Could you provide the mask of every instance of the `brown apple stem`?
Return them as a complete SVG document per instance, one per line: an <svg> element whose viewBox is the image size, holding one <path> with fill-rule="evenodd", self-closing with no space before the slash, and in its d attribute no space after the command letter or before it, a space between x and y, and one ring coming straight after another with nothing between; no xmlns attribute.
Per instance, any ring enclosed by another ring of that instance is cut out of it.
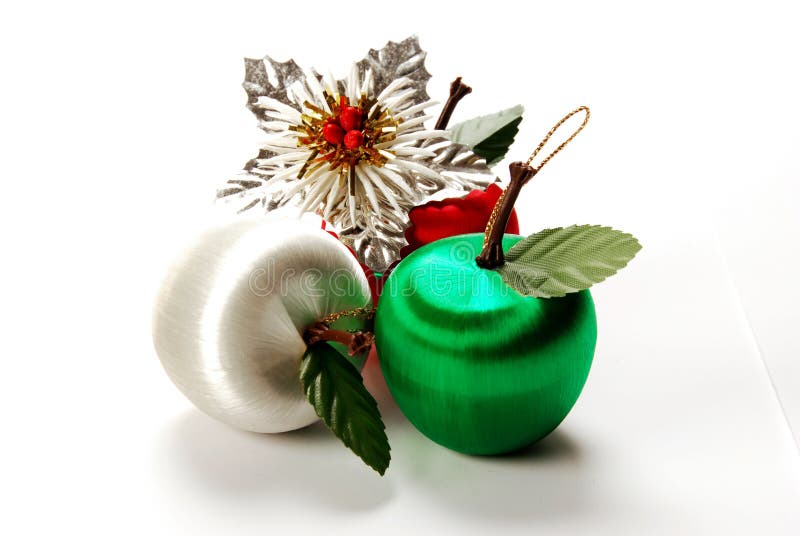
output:
<svg viewBox="0 0 800 536"><path fill-rule="evenodd" d="M458 77L451 83L450 94L447 100L435 125L435 130L444 130L448 125L453 112L460 100L472 91L472 88L462 82L462 78Z"/></svg>
<svg viewBox="0 0 800 536"><path fill-rule="evenodd" d="M515 203L522 188L538 171L524 162L514 162L509 165L510 177L510 183L497 202L492 212L486 228L483 248L480 254L476 259L477 264L482 268L491 269L501 266L505 263L502 240Z"/></svg>
<svg viewBox="0 0 800 536"><path fill-rule="evenodd" d="M521 188L557 154L579 134L589 121L590 111L587 106L580 106L570 112L557 122L545 136L530 156L526 162L514 162L509 165L510 177L510 184L498 199L493 209L486 227L483 248L480 254L476 259L478 266L488 269L493 269L503 265L505 260L502 244L503 237L507 224ZM535 167L530 166L532 162L554 134L568 119L581 112L585 114L582 122L573 133Z"/></svg>
<svg viewBox="0 0 800 536"><path fill-rule="evenodd" d="M331 329L325 322L317 322L306 330L303 339L309 345L320 342L337 342L347 347L349 355L355 355L369 350L374 341L374 337L373 333L366 331L361 331L351 332L335 329Z"/></svg>

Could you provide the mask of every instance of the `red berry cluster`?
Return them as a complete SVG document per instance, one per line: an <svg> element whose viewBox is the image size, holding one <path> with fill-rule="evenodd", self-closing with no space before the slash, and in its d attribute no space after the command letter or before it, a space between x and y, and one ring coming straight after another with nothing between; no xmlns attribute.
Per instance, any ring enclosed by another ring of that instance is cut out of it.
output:
<svg viewBox="0 0 800 536"><path fill-rule="evenodd" d="M323 136L328 143L335 145L339 145L343 143L346 148L350 150L355 150L362 146L364 142L364 135L362 131L362 111L357 107L347 105L346 100L342 97L342 105L338 117L331 117L326 123L323 128Z"/></svg>

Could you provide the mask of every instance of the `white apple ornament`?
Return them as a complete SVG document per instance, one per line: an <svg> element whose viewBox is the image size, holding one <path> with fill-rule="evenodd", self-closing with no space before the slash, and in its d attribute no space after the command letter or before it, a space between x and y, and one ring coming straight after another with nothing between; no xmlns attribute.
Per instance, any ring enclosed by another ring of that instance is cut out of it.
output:
<svg viewBox="0 0 800 536"><path fill-rule="evenodd" d="M370 288L361 266L345 245L323 230L300 220L271 220L263 218L238 218L207 229L177 258L162 285L156 301L153 323L153 340L158 355L170 378L189 400L208 415L239 429L256 432L282 432L300 428L315 422L318 417L300 382L300 366L307 349L304 339L308 329L329 315L371 306ZM352 316L336 320L338 333L365 331L366 319ZM363 367L366 352L351 354L345 346L334 341L330 346L338 351L359 370Z"/></svg>

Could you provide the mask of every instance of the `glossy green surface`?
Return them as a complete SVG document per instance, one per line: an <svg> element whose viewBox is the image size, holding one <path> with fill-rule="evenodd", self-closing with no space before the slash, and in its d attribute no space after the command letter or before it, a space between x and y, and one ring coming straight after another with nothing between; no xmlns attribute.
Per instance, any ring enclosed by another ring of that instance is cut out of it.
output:
<svg viewBox="0 0 800 536"><path fill-rule="evenodd" d="M376 319L376 341L381 366L390 390L403 413L425 436L455 451L472 454L498 454L521 448L547 435L562 421L576 401L588 376L596 341L596 322L593 302L588 291L552 299L525 298L504 284L498 273L477 267L474 259L481 249L483 234L470 234L440 240L413 252L390 275L379 303ZM506 234L503 247L507 249L523 237Z"/></svg>

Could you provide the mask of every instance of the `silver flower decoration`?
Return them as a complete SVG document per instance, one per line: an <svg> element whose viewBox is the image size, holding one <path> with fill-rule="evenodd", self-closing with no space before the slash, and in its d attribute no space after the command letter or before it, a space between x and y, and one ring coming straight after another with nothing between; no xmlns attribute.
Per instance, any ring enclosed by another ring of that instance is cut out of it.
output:
<svg viewBox="0 0 800 536"><path fill-rule="evenodd" d="M340 80L302 69L292 60L280 63L267 56L261 60L247 59L244 86L248 96L248 107L258 118L259 126L269 135L257 157L249 161L239 175L229 180L216 196L222 201L232 203L238 211L260 210L269 211L288 204L296 205L302 212L315 211L339 229L341 239L355 250L361 261L377 271L382 271L399 258L399 250L405 243L403 232L408 222L408 211L431 194L443 190L468 190L484 187L494 179L485 162L464 146L451 142L442 131L426 129L424 123L430 118L424 111L437 104L429 99L426 88L430 75L424 66L425 54L415 36L398 43L390 42L381 50L371 50L364 59L354 64L348 77Z"/></svg>

